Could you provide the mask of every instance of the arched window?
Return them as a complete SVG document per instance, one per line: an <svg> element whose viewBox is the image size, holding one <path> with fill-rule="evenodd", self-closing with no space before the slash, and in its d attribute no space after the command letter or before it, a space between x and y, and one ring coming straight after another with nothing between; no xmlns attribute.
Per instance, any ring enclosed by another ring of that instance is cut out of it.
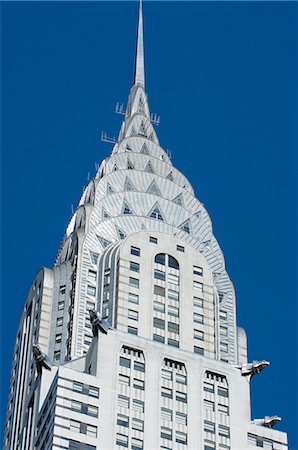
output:
<svg viewBox="0 0 298 450"><path fill-rule="evenodd" d="M165 256L167 256L163 253L159 253L161 254L157 254L155 257L155 263L163 265L165 265Z"/></svg>
<svg viewBox="0 0 298 450"><path fill-rule="evenodd" d="M171 269L172 268L179 270L179 264L177 260L173 257L170 255L168 255L168 265Z"/></svg>

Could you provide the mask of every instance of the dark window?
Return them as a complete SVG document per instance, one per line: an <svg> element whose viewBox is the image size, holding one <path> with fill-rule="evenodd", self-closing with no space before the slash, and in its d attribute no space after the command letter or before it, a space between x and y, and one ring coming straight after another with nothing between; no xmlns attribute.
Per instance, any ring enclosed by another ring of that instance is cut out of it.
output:
<svg viewBox="0 0 298 450"><path fill-rule="evenodd" d="M176 249L177 247L177 251L184 252L185 250L185 248L183 246L179 245L177 245Z"/></svg>
<svg viewBox="0 0 298 450"><path fill-rule="evenodd" d="M154 285L154 294L157 295L165 297L165 288L160 286Z"/></svg>
<svg viewBox="0 0 298 450"><path fill-rule="evenodd" d="M157 254L155 257L155 263L163 265L165 265L165 254Z"/></svg>
<svg viewBox="0 0 298 450"><path fill-rule="evenodd" d="M130 368L131 363L130 359L124 357L120 357L120 366L121 366L125 367Z"/></svg>
<svg viewBox="0 0 298 450"><path fill-rule="evenodd" d="M164 319L154 318L153 323L154 327L156 327L164 330L165 328L165 321L163 320Z"/></svg>
<svg viewBox="0 0 298 450"><path fill-rule="evenodd" d="M139 248L132 246L131 247L131 254L135 256L140 256L140 248Z"/></svg>
<svg viewBox="0 0 298 450"><path fill-rule="evenodd" d="M140 270L140 264L139 264L135 262L131 261L130 264L130 270L135 272L139 272Z"/></svg>
<svg viewBox="0 0 298 450"><path fill-rule="evenodd" d="M137 361L135 361L134 364L134 369L141 372L145 372L145 364Z"/></svg>
<svg viewBox="0 0 298 450"><path fill-rule="evenodd" d="M228 389L223 387L218 387L218 395L225 397L228 397Z"/></svg>
<svg viewBox="0 0 298 450"><path fill-rule="evenodd" d="M179 347L179 342L176 340L172 339L168 339L168 345L175 347L179 348L177 347Z"/></svg>
<svg viewBox="0 0 298 450"><path fill-rule="evenodd" d="M202 347L194 346L194 352L201 355L204 355L204 349Z"/></svg>
<svg viewBox="0 0 298 450"><path fill-rule="evenodd" d="M138 333L138 329L134 327L130 326L128 326L128 333L131 334L137 335Z"/></svg>
<svg viewBox="0 0 298 450"><path fill-rule="evenodd" d="M159 243L158 242L157 238L150 236L149 239L150 242L155 244Z"/></svg>
<svg viewBox="0 0 298 450"><path fill-rule="evenodd" d="M174 333L179 334L179 325L175 323L171 322L168 322L168 331Z"/></svg>
<svg viewBox="0 0 298 450"><path fill-rule="evenodd" d="M172 268L179 270L179 264L177 260L173 257L170 255L168 255L168 265L171 269Z"/></svg>
<svg viewBox="0 0 298 450"><path fill-rule="evenodd" d="M159 342L163 343L165 342L165 338L162 336L155 334L153 334L153 340Z"/></svg>
<svg viewBox="0 0 298 450"><path fill-rule="evenodd" d="M154 278L160 280L165 281L165 272L155 269L154 272Z"/></svg>

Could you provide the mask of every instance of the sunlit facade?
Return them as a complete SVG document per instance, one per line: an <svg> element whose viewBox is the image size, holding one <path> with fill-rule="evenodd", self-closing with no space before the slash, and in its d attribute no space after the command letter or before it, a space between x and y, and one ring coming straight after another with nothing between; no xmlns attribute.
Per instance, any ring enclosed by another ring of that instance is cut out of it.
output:
<svg viewBox="0 0 298 450"><path fill-rule="evenodd" d="M287 434L271 428L281 419L276 416L252 420L250 405L250 379L269 365L265 360L248 363L245 331L237 326L235 295L232 283L226 271L223 254L213 234L211 220L203 204L197 199L190 183L172 164L170 157L160 146L154 126L157 119L151 115L145 90L142 5L140 4L134 82L129 95L124 120L110 156L101 163L94 178L86 188L67 228L53 268L43 268L34 280L26 301L15 343L3 449L26 449L151 450L253 450L260 447L273 450L287 450Z"/></svg>

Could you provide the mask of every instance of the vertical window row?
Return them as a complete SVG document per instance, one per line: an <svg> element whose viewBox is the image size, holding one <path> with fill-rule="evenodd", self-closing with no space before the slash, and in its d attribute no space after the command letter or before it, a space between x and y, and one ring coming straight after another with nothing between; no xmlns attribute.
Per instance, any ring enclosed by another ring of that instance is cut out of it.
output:
<svg viewBox="0 0 298 450"><path fill-rule="evenodd" d="M227 311L221 310L220 311L219 315L220 321L219 337L220 341L220 359L223 361L228 362L229 349L228 342L228 324L227 319L228 321L228 316ZM221 298L220 294L222 293L219 293L220 298Z"/></svg>
<svg viewBox="0 0 298 450"><path fill-rule="evenodd" d="M203 295L204 291L203 278L203 268L198 266L193 266L193 326L194 352L201 355L204 355L204 342L205 338L204 331L204 302Z"/></svg>
<svg viewBox="0 0 298 450"><path fill-rule="evenodd" d="M136 450L143 450L144 414L145 367L144 355L142 351L131 347L123 346L119 358L118 389L118 406L116 440L116 444L119 449L124 447Z"/></svg>
<svg viewBox="0 0 298 450"><path fill-rule="evenodd" d="M161 448L175 449L178 443L187 446L187 375L185 365L182 363L168 359L164 359L161 374L161 435Z"/></svg>
<svg viewBox="0 0 298 450"><path fill-rule="evenodd" d="M131 334L138 335L139 307L138 309L139 301L139 296L138 292L139 288L139 278L136 278L140 272L140 268L139 257L141 256L141 252L140 248L131 245L130 252L131 259L129 263L130 274L129 279L129 289L130 291L128 295L128 324L127 331Z"/></svg>
<svg viewBox="0 0 298 450"><path fill-rule="evenodd" d="M179 290L179 265L176 259L170 255L160 253L155 256L154 265L153 320L153 340L170 345L175 347L179 347Z"/></svg>
<svg viewBox="0 0 298 450"><path fill-rule="evenodd" d="M204 450L209 450L217 448L215 443L218 442L218 448L230 449L230 444L229 393L227 380L225 376L206 370L203 383L203 399L204 421Z"/></svg>

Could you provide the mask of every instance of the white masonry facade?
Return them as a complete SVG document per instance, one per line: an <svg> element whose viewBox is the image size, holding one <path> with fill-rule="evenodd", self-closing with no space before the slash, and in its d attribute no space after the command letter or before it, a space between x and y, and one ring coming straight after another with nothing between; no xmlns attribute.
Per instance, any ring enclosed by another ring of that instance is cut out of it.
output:
<svg viewBox="0 0 298 450"><path fill-rule="evenodd" d="M265 361L247 362L246 332L237 326L234 287L225 269L224 257L213 234L211 220L204 206L196 197L189 181L173 166L167 153L161 148L153 125L156 119L151 116L145 90L142 7L140 3L134 83L129 95L124 121L111 155L102 162L95 177L88 185L68 226L53 269L43 268L36 275L25 304L15 342L4 442L4 450L54 449L85 450L252 450L256 449L287 450L287 434L271 428L281 419L276 416L252 420L250 404L250 379L270 364Z"/></svg>

